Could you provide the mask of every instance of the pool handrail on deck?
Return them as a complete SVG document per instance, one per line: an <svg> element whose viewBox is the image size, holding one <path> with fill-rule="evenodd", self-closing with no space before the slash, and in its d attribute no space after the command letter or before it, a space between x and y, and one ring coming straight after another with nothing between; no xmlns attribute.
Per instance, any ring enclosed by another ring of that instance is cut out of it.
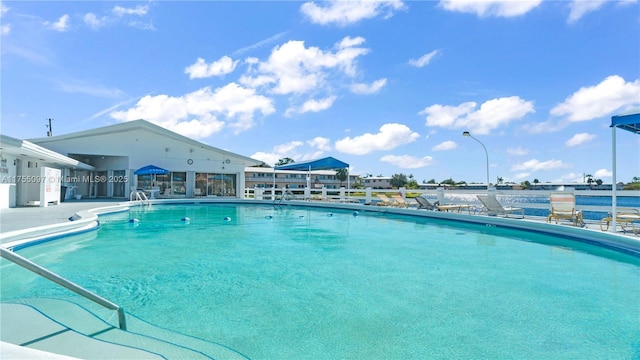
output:
<svg viewBox="0 0 640 360"><path fill-rule="evenodd" d="M76 293L83 297L111 310L115 310L118 314L119 328L126 331L126 321L124 309L118 305L82 287L39 265L34 263L27 259L3 247L0 247L0 257L4 258L55 283Z"/></svg>

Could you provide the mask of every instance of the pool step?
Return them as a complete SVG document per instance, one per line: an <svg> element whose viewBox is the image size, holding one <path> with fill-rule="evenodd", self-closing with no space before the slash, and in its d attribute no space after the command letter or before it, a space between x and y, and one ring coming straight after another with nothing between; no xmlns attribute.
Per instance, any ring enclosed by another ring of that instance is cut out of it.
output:
<svg viewBox="0 0 640 360"><path fill-rule="evenodd" d="M72 302L54 299L30 299L22 303L0 303L3 330L0 334L1 341L63 355L85 359L206 359L246 359L246 357L235 351L224 346L156 327L133 316L127 315L127 332L102 320L86 309Z"/></svg>

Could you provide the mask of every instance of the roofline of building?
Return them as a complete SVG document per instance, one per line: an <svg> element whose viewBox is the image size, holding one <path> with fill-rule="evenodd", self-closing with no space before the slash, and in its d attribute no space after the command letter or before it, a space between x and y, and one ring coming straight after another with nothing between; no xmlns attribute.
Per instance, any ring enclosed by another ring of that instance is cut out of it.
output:
<svg viewBox="0 0 640 360"><path fill-rule="evenodd" d="M68 166L76 169L89 170L95 170L95 167L84 163L38 145L26 140L22 140L0 134L0 151L8 153L13 155L30 157L40 159L43 161Z"/></svg>
<svg viewBox="0 0 640 360"><path fill-rule="evenodd" d="M209 145L179 134L152 123L146 120L139 119L88 130L54 136L39 138L29 139L29 141L46 146L47 143L62 141L91 136L114 134L120 133L132 130L144 129L169 138L186 143L199 148L222 153L229 156L235 157L239 157L250 163L254 163L258 166L264 162L252 158L218 148Z"/></svg>

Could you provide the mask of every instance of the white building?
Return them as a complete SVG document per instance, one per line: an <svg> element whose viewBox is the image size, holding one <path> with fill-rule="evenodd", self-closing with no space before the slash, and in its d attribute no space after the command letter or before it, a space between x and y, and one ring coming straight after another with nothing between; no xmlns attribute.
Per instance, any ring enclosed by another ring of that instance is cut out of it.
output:
<svg viewBox="0 0 640 360"><path fill-rule="evenodd" d="M391 180L393 179L392 177L378 176L368 176L370 177L361 178L362 185L366 188L366 187L370 187L373 189L392 189Z"/></svg>
<svg viewBox="0 0 640 360"><path fill-rule="evenodd" d="M213 147L165 129L144 120L137 120L79 132L28 140L33 143L84 164L84 167L69 168L63 169L62 186L75 190L66 196L99 197L128 198L132 189L140 188L149 191L154 195L164 197L222 196L235 197L243 197L245 184L244 167L259 165L260 161ZM136 175L134 171L148 165L153 165L168 170L168 174L158 175Z"/></svg>
<svg viewBox="0 0 640 360"><path fill-rule="evenodd" d="M25 140L18 139L4 135L0 135L0 209L27 205L46 206L50 203L58 203L62 200L60 191L63 172L68 173L72 171L95 171L94 167L45 148Z"/></svg>
<svg viewBox="0 0 640 360"><path fill-rule="evenodd" d="M332 189L337 189L355 184L358 178L356 174L349 174L349 179L346 181L341 181L337 179L336 170L322 170L306 171L284 170L275 170L274 168L252 167L245 168L246 186L249 188L272 188L281 189L286 187L292 189L304 189L307 185L307 177L311 177L309 178L312 189L319 189L323 188Z"/></svg>

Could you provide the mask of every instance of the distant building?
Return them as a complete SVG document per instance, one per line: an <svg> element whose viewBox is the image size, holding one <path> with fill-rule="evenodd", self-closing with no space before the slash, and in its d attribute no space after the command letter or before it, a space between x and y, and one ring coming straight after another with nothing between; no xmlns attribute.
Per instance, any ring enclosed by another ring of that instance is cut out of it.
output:
<svg viewBox="0 0 640 360"><path fill-rule="evenodd" d="M361 178L360 181L363 187L368 188L366 187L370 187L373 189L392 189L391 181L393 177L373 176L369 176L371 177Z"/></svg>
<svg viewBox="0 0 640 360"><path fill-rule="evenodd" d="M579 183L538 183L536 184L531 184L526 190L564 191L571 189L576 190L612 190L612 184L603 184L599 185L595 184ZM452 190L486 190L487 185L482 183L471 183L469 184L459 184L455 185L443 184L419 184L419 189L424 190L433 190L439 187ZM508 183L506 184L491 185L498 190L523 190L522 184ZM618 183L616 189L621 191L623 188L623 183Z"/></svg>
<svg viewBox="0 0 640 360"><path fill-rule="evenodd" d="M567 188L572 188L575 190L606 190L610 191L613 189L612 184L605 184L605 183L598 185L595 183L591 184L585 183L538 183L536 184L532 183L528 188L528 190L557 190L561 191ZM624 183L618 183L616 189L617 190L622 190Z"/></svg>
<svg viewBox="0 0 640 360"><path fill-rule="evenodd" d="M280 189L286 187L293 189L302 189L306 187L307 183L307 176L310 177L311 188L319 189L323 188L330 189L337 189L348 186L353 187L359 177L354 174L349 174L348 180L342 181L336 179L336 170L316 170L312 171L274 170L273 168L253 167L247 167L245 170L245 182L247 188L273 188Z"/></svg>

